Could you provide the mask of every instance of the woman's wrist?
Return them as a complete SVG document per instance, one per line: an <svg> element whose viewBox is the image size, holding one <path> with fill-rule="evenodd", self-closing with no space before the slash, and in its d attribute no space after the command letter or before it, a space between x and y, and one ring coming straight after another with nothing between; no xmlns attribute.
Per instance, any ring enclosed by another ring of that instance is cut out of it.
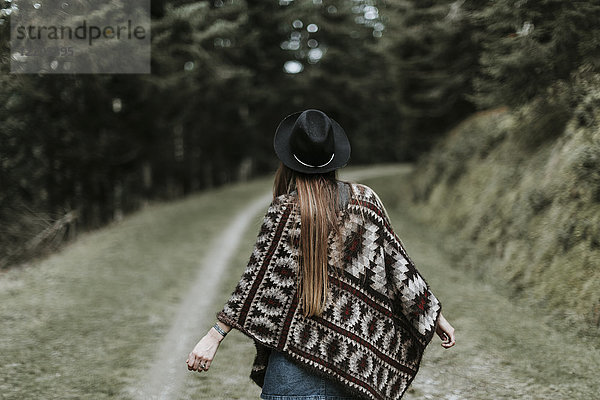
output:
<svg viewBox="0 0 600 400"><path fill-rule="evenodd" d="M222 341L231 329L231 327L219 321L217 321L213 327L209 330L209 334L218 340L219 342Z"/></svg>
<svg viewBox="0 0 600 400"><path fill-rule="evenodd" d="M218 341L219 342L221 342L225 337L221 335L218 331L216 331L214 327L211 327L208 332L208 336Z"/></svg>

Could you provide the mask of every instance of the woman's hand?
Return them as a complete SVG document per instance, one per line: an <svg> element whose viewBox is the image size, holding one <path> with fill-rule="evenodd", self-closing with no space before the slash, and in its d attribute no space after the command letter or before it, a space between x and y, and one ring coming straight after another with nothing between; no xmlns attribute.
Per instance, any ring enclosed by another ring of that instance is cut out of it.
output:
<svg viewBox="0 0 600 400"><path fill-rule="evenodd" d="M189 355L186 361L189 370L192 370L200 372L208 370L223 337L213 329L211 328L207 334L197 343L193 350Z"/></svg>
<svg viewBox="0 0 600 400"><path fill-rule="evenodd" d="M436 327L436 333L442 340L441 346L445 348L449 348L455 345L456 342L454 333L454 329L448 322L440 312L440 314L438 319L438 323Z"/></svg>

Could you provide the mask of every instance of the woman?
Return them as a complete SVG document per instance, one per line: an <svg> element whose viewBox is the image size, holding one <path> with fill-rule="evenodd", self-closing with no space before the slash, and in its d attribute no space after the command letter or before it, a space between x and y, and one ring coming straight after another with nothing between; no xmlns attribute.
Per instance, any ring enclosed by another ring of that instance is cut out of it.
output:
<svg viewBox="0 0 600 400"><path fill-rule="evenodd" d="M261 398L269 400L308 399L400 399L416 375L423 352L435 332L442 340L442 347L449 348L455 344L454 330L441 314L441 305L415 267L392 228L384 207L376 193L369 186L336 180L336 171L349 161L350 145L342 127L323 112L311 109L286 116L275 132L274 147L281 164L275 178L273 200L266 214L246 270L231 297L217 317L217 323L197 344L186 360L189 370L208 371L220 343L231 328L237 328L255 341L257 352L250 377L262 388Z"/></svg>

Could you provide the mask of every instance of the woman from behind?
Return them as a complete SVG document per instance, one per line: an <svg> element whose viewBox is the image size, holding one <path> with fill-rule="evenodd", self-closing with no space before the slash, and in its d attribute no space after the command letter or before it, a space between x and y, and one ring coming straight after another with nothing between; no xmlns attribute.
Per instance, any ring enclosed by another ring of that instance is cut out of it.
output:
<svg viewBox="0 0 600 400"><path fill-rule="evenodd" d="M442 339L442 347L449 348L455 344L454 330L441 314L441 305L408 256L400 240L394 232L384 206L375 192L369 186L337 180L336 172L350 160L350 146L346 134L339 124L321 111L311 109L287 116L277 127L274 142L275 151L281 162L275 177L273 200L267 211L246 269L229 300L217 315L217 323L197 344L186 360L189 369L201 372L209 369L220 343L232 327L238 329L254 340L257 352L250 376L262 389L261 398L268 400L316 399L400 399L416 375L425 348L435 333Z"/></svg>

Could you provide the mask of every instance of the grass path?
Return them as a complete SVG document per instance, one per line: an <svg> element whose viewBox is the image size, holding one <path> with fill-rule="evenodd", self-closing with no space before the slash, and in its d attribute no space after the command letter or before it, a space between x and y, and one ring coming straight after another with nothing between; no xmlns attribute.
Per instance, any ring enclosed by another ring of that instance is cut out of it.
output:
<svg viewBox="0 0 600 400"><path fill-rule="evenodd" d="M222 344L209 374L189 372L183 363L191 347L214 322L214 313L220 309L229 296L245 267L267 202L259 206L272 182L272 177L248 183L228 186L169 204L151 206L116 225L84 236L61 252L33 265L0 273L0 399L121 399L142 398L193 399L257 399L260 391L248 378L254 352L252 341L234 330ZM402 181L406 167L390 166L365 171L360 180L374 187L385 203L397 233L442 302L445 316L457 327L458 345L450 350L441 349L438 338L427 349L421 369L405 398L409 400L436 399L600 399L600 382L597 378L600 362L598 338L578 336L567 330L554 328L539 311L514 303L451 263L443 246L444 238L417 222L396 199L398 193L405 193ZM215 243L223 242L228 227L237 232L238 245L216 250ZM211 256L225 251L231 257L212 265ZM205 268L224 270L224 274L205 274ZM245 218L237 218L246 209ZM347 175L343 179L358 179Z"/></svg>

